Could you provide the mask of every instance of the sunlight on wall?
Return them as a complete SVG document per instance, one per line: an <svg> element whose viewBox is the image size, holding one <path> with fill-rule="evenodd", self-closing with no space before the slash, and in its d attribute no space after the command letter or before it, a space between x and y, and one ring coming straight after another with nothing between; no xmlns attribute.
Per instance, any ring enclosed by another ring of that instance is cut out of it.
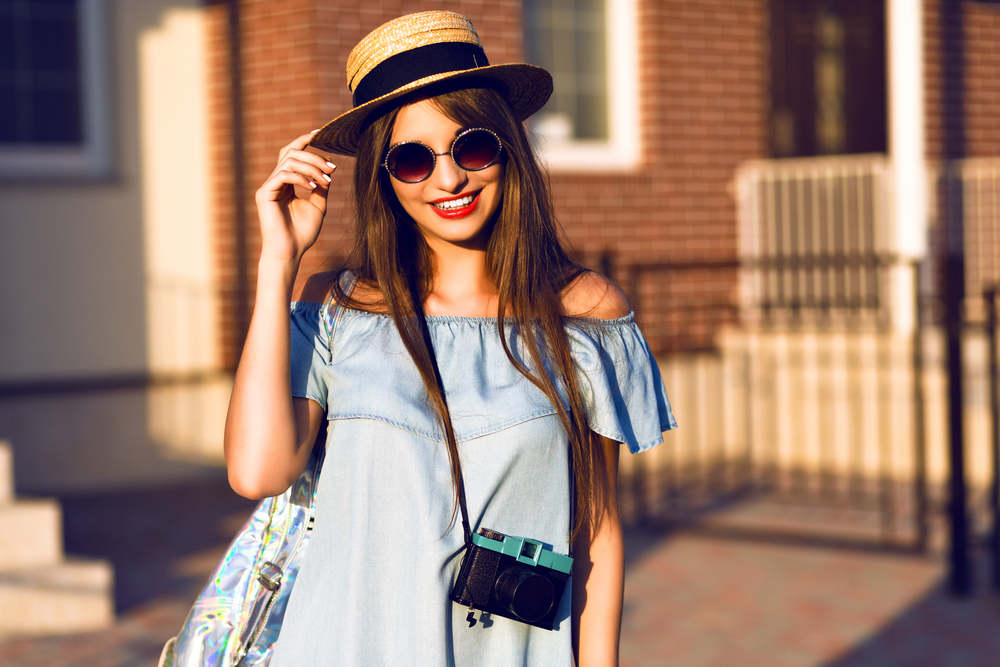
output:
<svg viewBox="0 0 1000 667"><path fill-rule="evenodd" d="M213 281L214 260L209 206L207 64L204 12L199 9L171 9L164 14L160 26L144 31L139 38L140 114L149 368L154 377L182 374L208 374L208 380L154 387L149 393L150 434L168 456L214 458L221 455L222 428L230 386L229 380L217 372L221 360L217 343L217 291Z"/></svg>
<svg viewBox="0 0 1000 667"><path fill-rule="evenodd" d="M140 136L142 156L143 205L148 305L149 361L153 373L199 370L214 367L218 356L215 348L211 245L207 167L208 161L204 31L201 11L190 9L167 11L160 27L142 32L139 45L140 98Z"/></svg>

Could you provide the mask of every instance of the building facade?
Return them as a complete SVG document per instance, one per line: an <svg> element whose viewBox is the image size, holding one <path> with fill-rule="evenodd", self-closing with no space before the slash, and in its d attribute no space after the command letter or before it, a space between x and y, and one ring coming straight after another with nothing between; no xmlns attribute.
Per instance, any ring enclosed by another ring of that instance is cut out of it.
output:
<svg viewBox="0 0 1000 667"><path fill-rule="evenodd" d="M83 83L62 88L62 104L78 105L79 118L54 118L54 126L77 129L50 136L27 125L0 140L0 431L15 447L20 490L69 492L164 483L204 474L205 464L219 461L226 398L252 308L258 241L252 194L273 168L280 147L350 108L344 68L349 51L369 30L394 17L428 8L410 1L310 0L209 2L76 0L74 20L53 16L46 2L19 2L3 20L29 28L54 21L78 38L79 70L59 75ZM608 273L628 290L655 352L713 349L719 332L739 318L741 249L737 176L742 164L859 154L893 154L893 80L907 65L889 56L903 12L920 16L922 128L925 159L933 163L946 156L947 123L961 123L969 158L1000 158L1000 4L978 0L956 0L959 12L942 12L942 0L706 0L694 3L677 0L447 0L434 6L463 13L475 23L492 63L530 59L554 71L557 95L531 123L549 168L558 217L581 262ZM338 159L324 231L302 267L302 277L343 260L349 247L352 159ZM42 100L50 66L31 60L29 43L1 76L20 82L37 69L39 84L16 84L17 100ZM946 109L945 49L961 48L961 110ZM25 101L10 117L48 118ZM914 233L926 235L927 220L917 220Z"/></svg>

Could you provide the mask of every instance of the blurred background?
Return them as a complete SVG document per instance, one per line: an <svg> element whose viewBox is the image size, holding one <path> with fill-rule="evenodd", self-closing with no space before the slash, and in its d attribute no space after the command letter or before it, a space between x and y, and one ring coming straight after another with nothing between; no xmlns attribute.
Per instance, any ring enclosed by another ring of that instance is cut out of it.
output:
<svg viewBox="0 0 1000 667"><path fill-rule="evenodd" d="M657 359L681 427L648 454L622 458L621 493L628 551L622 665L832 666L1000 665L1000 538L997 530L998 410L995 290L1000 275L1000 2L982 0L443 0L431 6L409 1L0 0L0 440L0 665L150 665L180 625L192 600L254 503L235 497L225 482L220 441L228 394L252 308L259 241L252 198L282 146L351 107L343 71L349 51L369 30L398 15L437 7L461 12L474 21L492 63L528 60L553 72L556 94L529 122L550 173L558 216L579 259L624 286ZM307 257L301 278L344 259L353 160L340 158L322 238Z"/></svg>

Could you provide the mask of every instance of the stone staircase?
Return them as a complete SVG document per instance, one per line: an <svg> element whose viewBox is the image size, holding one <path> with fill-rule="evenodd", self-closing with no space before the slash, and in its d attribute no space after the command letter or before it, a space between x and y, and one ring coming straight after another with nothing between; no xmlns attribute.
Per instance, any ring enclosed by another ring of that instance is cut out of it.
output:
<svg viewBox="0 0 1000 667"><path fill-rule="evenodd" d="M76 633L105 628L114 623L113 570L108 562L97 560L67 559L63 553L61 507L56 499L18 499L14 496L12 448L8 442L0 440L0 639L16 635Z"/></svg>

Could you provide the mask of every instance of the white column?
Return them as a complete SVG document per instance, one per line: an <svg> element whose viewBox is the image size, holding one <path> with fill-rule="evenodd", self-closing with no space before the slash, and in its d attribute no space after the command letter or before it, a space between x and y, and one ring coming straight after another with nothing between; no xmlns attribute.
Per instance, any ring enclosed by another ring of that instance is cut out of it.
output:
<svg viewBox="0 0 1000 667"><path fill-rule="evenodd" d="M923 258L927 251L928 205L928 184L925 152L922 0L886 0L888 99L888 129L889 151L892 167L889 209L895 220L895 250L905 258ZM911 331L914 324L912 277L908 269L900 268L893 277L893 312L896 329L902 333Z"/></svg>

